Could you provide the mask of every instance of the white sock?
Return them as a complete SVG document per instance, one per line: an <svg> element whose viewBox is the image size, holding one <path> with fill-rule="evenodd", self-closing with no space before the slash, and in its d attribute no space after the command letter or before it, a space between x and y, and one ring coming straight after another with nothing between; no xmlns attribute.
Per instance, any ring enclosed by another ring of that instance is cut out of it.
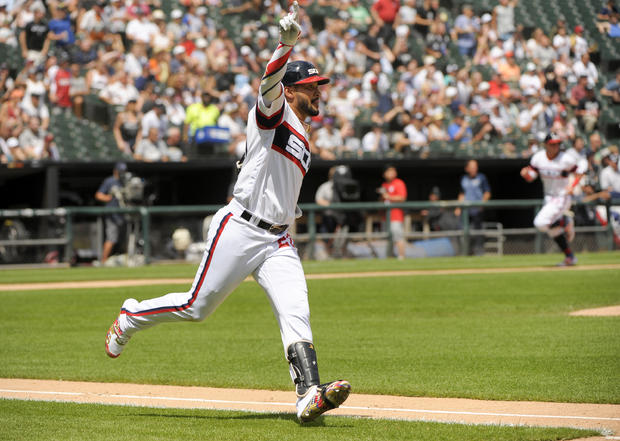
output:
<svg viewBox="0 0 620 441"><path fill-rule="evenodd" d="M296 404L297 410L297 416L298 418L302 415L301 414L308 404L314 397L316 394L317 390L317 386L312 386L308 391L303 397L299 397Z"/></svg>

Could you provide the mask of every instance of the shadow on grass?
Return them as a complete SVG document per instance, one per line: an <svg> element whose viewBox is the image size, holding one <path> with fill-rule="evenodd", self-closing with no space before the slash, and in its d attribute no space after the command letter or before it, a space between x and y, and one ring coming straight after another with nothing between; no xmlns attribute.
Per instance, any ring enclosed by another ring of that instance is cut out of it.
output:
<svg viewBox="0 0 620 441"><path fill-rule="evenodd" d="M325 427L324 416L321 416L311 423L300 424L295 414L283 413L252 413L233 415L200 415L178 414L174 415L162 413L124 413L123 417L169 418L173 419L220 420L254 420L291 421L302 428L309 427ZM330 427L338 428L349 427L354 427L350 422L346 422L339 418L330 421Z"/></svg>

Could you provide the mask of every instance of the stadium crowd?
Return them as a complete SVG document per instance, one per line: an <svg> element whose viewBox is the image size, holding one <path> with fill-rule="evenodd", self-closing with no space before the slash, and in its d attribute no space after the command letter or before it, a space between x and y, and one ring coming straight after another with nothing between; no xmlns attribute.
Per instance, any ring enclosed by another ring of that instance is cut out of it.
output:
<svg viewBox="0 0 620 441"><path fill-rule="evenodd" d="M454 13L437 0L302 0L302 35L291 59L309 59L333 80L323 91L323 108L312 132L313 153L324 159L376 157L430 157L435 148L472 155L512 158L530 156L550 129L564 138L566 145L592 158L593 166L602 166L599 120L601 105L594 89L611 102L620 102L620 73L601 89L598 69L590 59L591 45L585 38L582 25L569 29L561 19L550 29L535 29L531 32L515 21L516 0L499 0L491 11L476 11L467 3ZM3 162L62 158L49 131L50 113L69 112L79 118L93 119L113 129L116 146L126 157L144 161L186 161L190 146L208 150L213 139L203 139L203 127L224 128L226 154L237 158L244 152L247 111L254 105L258 83L278 36L276 19L285 6L274 0L182 0L165 9L159 0L0 0L0 44L14 47L24 60L22 70L4 63L0 66L0 148ZM597 11L601 33L617 27L618 9L609 0Z"/></svg>

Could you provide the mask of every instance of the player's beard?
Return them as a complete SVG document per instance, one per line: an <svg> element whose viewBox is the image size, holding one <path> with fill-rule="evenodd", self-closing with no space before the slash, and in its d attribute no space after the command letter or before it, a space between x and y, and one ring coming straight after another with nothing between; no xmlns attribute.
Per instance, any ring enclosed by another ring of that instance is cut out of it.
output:
<svg viewBox="0 0 620 441"><path fill-rule="evenodd" d="M311 117L314 117L320 114L319 113L318 103L316 107L312 103L307 97L308 96L304 96L303 98L299 100L299 107L302 112L307 115Z"/></svg>

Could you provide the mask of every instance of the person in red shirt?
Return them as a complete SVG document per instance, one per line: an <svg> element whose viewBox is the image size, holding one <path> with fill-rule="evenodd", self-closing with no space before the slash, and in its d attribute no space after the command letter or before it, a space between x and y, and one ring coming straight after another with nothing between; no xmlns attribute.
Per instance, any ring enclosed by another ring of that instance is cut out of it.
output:
<svg viewBox="0 0 620 441"><path fill-rule="evenodd" d="M72 107L72 103L70 94L71 76L71 72L69 69L69 57L63 54L59 56L59 68L55 76L55 92L50 96L50 100L58 106L66 109Z"/></svg>
<svg viewBox="0 0 620 441"><path fill-rule="evenodd" d="M372 6L370 12L374 20L381 28L379 36L383 38L385 43L389 45L395 34L393 27L397 14L400 8L400 0L376 0Z"/></svg>
<svg viewBox="0 0 620 441"><path fill-rule="evenodd" d="M407 189L405 183L397 177L397 171L394 166L388 165L385 169L383 175L385 181L380 188L381 199L387 204L394 202L404 202L407 198ZM398 257L399 260L404 260L406 244L404 233L404 213L402 209L398 208L393 208L390 213L390 229L393 241L397 247Z"/></svg>

